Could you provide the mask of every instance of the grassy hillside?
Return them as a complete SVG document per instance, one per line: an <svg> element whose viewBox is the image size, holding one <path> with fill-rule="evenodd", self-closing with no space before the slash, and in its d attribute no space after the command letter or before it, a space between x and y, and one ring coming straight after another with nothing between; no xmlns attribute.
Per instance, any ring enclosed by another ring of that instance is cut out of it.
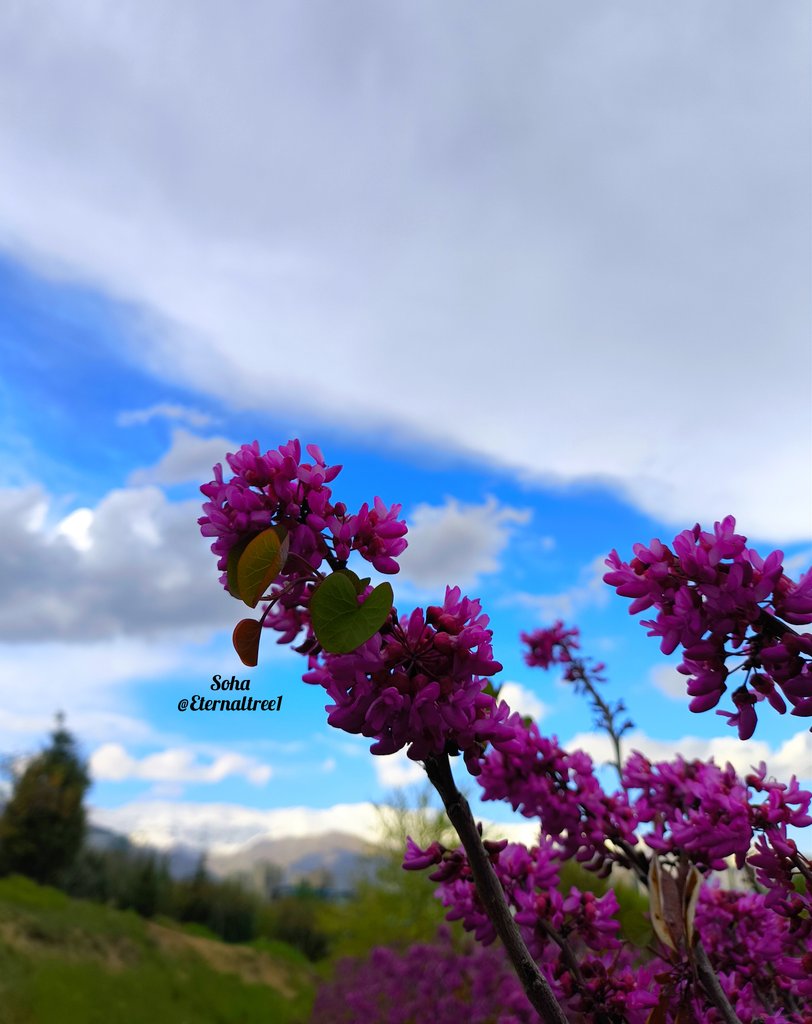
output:
<svg viewBox="0 0 812 1024"><path fill-rule="evenodd" d="M135 914L69 898L62 893L17 876L0 880L0 1018L3 1024L106 1024L113 1019L119 1024L300 1024L308 1019L316 978L302 954L284 944L259 941L250 946L225 944L202 933L203 929L181 929L166 922L145 921Z"/></svg>

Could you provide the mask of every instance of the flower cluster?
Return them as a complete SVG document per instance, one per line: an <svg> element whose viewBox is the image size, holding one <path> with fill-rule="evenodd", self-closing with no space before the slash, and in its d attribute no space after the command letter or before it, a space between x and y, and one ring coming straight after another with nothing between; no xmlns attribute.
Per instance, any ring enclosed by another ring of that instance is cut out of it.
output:
<svg viewBox="0 0 812 1024"><path fill-rule="evenodd" d="M372 508L366 503L353 515L342 502L333 503L329 486L343 467L327 465L319 447L311 445L306 446L313 463L303 463L300 441L292 440L278 449L262 453L256 441L225 457L234 475L225 481L221 463L214 466L214 479L200 488L208 500L203 507L204 515L198 520L203 536L215 538L211 549L217 557L223 586L228 588L229 555L273 524L284 528L289 541L288 559L271 592L279 598L264 622L281 633L280 643L290 643L308 624L306 608L313 585L308 581L326 560L331 568L342 567L355 550L381 573L398 573L396 558L407 547L405 522L398 519L402 507L396 503L389 508L376 496Z"/></svg>
<svg viewBox="0 0 812 1024"><path fill-rule="evenodd" d="M689 1004L697 1020L721 1021L686 962L664 948L660 957L637 959L619 940L616 899L611 890L602 897L577 889L560 892L559 877L563 863L573 857L592 870L614 864L644 872L649 859L633 833L641 823L654 826L643 838L649 849L698 866L705 874L726 868L728 856L744 867L756 831L760 839L749 859L766 891L757 893L728 892L703 884L695 924L725 993L742 1020L755 1020L759 1013L774 1024L806 1024L800 1011L812 990L807 971L812 953L812 871L786 830L812 825L809 809L812 794L800 789L794 777L787 785L768 778L763 763L742 781L731 767L682 759L655 763L634 752L623 767L624 792L604 794L584 753L569 755L530 724L523 743L517 739L487 754L479 780L486 799L505 799L529 817L540 817L543 834L534 848L503 842L485 844L510 907L533 957L542 967L563 1007L576 1015L611 1009L619 1014L607 1020L644 1021L655 1004L670 1009ZM465 853L435 842L424 850L408 840L404 868L430 869L449 920L458 920L484 944L494 941L496 933L476 890ZM807 878L806 888L793 885L797 877Z"/></svg>
<svg viewBox="0 0 812 1024"><path fill-rule="evenodd" d="M375 739L371 749L375 754L390 754L408 745L408 756L417 761L438 754L463 752L470 771L476 775L486 742L500 743L513 738L513 726L508 722L509 708L484 690L488 678L503 667L493 659L488 617L482 614L479 602L462 596L459 588L447 588L443 605L414 610L410 615L398 618L394 610L387 624L356 651L342 655L323 653L310 657L310 671L303 676L305 682L322 685L334 703L327 708L330 725Z"/></svg>
<svg viewBox="0 0 812 1024"><path fill-rule="evenodd" d="M624 786L639 791L632 808L639 823L653 823L653 830L643 835L646 845L659 853L685 852L697 866L720 870L726 866L725 857L734 856L738 867L742 868L752 840L752 830L749 819L747 790L729 763L723 770L713 762L687 761L678 755L673 761L653 764L638 752L633 752L623 767Z"/></svg>
<svg viewBox="0 0 812 1024"><path fill-rule="evenodd" d="M701 713L717 705L734 670L744 670L744 679L732 694L735 712L720 711L738 731L740 739L748 739L756 728L756 704L766 699L776 711L783 714L789 701L796 716L812 716L812 636L798 636L788 624L812 623L812 569L796 583L783 574L783 553L775 550L765 558L746 546L746 537L735 533L735 519L730 516L715 524L713 533L703 531L698 524L674 537L673 550L655 539L647 546L635 544L633 561L625 563L614 549L605 561L610 570L603 577L621 596L633 598L629 610L632 615L654 606L658 611L656 619L643 622L651 636L659 636L665 655L682 646L685 655L677 670L689 677L690 710ZM729 659L739 656L744 660L731 670Z"/></svg>
<svg viewBox="0 0 812 1024"><path fill-rule="evenodd" d="M765 1024L808 1024L803 1008L812 996L812 868L788 832L811 824L809 791L770 779L763 763L741 780L731 767L683 759L653 763L637 752L623 762L620 739L632 723L617 720L625 706L606 704L599 692L604 666L579 656L579 632L559 623L522 635L530 666L563 665L565 676L592 703L597 723L613 741L621 788L605 792L585 751L568 752L508 708L488 681L502 667L493 657L491 629L479 603L449 586L442 603L398 617L388 584L376 591L384 604L345 566L353 551L384 573L394 573L406 542L399 504L388 507L378 498L351 514L328 487L340 472L312 445L305 464L298 440L263 454L255 442L226 457L233 476L226 482L220 465L206 486L201 531L213 539L223 584L253 607L262 591L248 589L258 557L259 586L267 586L258 549L269 543L270 604L262 616L288 643L305 631L306 682L323 686L331 701L327 708L330 725L373 739L372 753L387 754L406 748L409 757L423 762L463 840L464 850L407 843L405 868L430 870L451 921L457 919L483 944L513 934L512 956L536 1011L490 949L469 955L418 946L402 957L378 950L368 967L347 967L317 1005L318 1019L405 1022L416 1018L524 1024L558 1005L570 1020L618 1024L679 1021L763 1020ZM737 670L743 679L731 694L735 711L720 711L746 740L756 728L756 706L766 700L777 712L812 717L812 635L795 633L793 626L812 622L812 570L795 583L784 574L780 550L763 559L736 531L730 516L708 533L697 526L676 536L671 549L655 539L627 564L612 550L604 579L632 601L632 614L655 607L657 617L644 623L668 655L680 647L693 712L715 708ZM561 888L562 867L570 858L604 877L617 865L649 884L658 951L637 951L621 936L616 895ZM542 825L536 847L482 840L451 775L447 755L462 753L486 800L504 800ZM706 881L732 857L739 868L755 871L758 888L752 893L723 892ZM335 620L353 617L369 598L370 605L341 639ZM528 979L517 928L539 969ZM251 540L271 527L270 533L241 558Z"/></svg>
<svg viewBox="0 0 812 1024"><path fill-rule="evenodd" d="M517 714L511 721L514 731L513 738L487 753L479 780L484 800L504 800L527 818L540 818L542 833L557 840L565 857L575 857L593 870L608 873L611 867L611 854L606 842L635 844L635 820L625 793L606 794L595 775L591 758L583 751L568 753L559 746L557 738L542 736L534 722L525 728Z"/></svg>
<svg viewBox="0 0 812 1024"><path fill-rule="evenodd" d="M519 636L523 643L527 644L529 649L525 654L525 663L530 667L537 667L547 670L553 663L568 664L573 661L573 651L580 648L578 628L566 629L562 620L558 620L550 627L537 629L529 633L523 631Z"/></svg>
<svg viewBox="0 0 812 1024"><path fill-rule="evenodd" d="M533 958L540 964L562 1006L589 1021L597 1011L625 1016L605 1016L606 1020L625 1020L633 1024L642 1024L657 1001L657 985L650 965L633 967L629 954L620 947L617 897L611 889L601 896L573 887L564 893L559 886L560 863L565 859L556 841L545 839L532 848L506 842L485 844L509 906ZM448 909L447 920L457 920L484 945L491 945L497 934L478 896L464 851L447 849L436 843L423 852L409 840L404 867L408 869L439 865L428 877L441 883L436 895ZM577 979L573 977L573 966L577 957Z"/></svg>
<svg viewBox="0 0 812 1024"><path fill-rule="evenodd" d="M764 894L720 889L717 885L704 885L701 892L696 913L696 926L726 994L741 1020L755 1020L765 1012L765 1006L785 1008L786 1013L769 1019L781 1021L799 1020L802 1006L807 1005L812 992L812 952L802 936L793 930L788 922L775 917Z"/></svg>
<svg viewBox="0 0 812 1024"><path fill-rule="evenodd" d="M337 964L334 980L319 988L311 1019L315 1023L352 1024L367 1020L371 1024L409 1024L416 1021L431 1021L437 1024L458 1024L463 1020L475 1024L537 1024L538 1018L500 949L475 947L465 952L455 951L446 929L433 944L415 944L403 952L381 947L374 950L368 960L344 959Z"/></svg>

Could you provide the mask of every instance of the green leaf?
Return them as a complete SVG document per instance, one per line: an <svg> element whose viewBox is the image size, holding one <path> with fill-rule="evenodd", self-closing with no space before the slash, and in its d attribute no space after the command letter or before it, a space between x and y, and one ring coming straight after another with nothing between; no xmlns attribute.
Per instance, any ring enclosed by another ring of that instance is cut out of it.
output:
<svg viewBox="0 0 812 1024"><path fill-rule="evenodd" d="M258 665L258 654L259 644L262 628L260 622L252 619L244 619L239 622L233 632L232 640L235 650L243 663L250 668Z"/></svg>
<svg viewBox="0 0 812 1024"><path fill-rule="evenodd" d="M231 549L228 556L227 565L227 588L229 593L236 599L241 600L237 577L237 566L240 558L248 545L250 538L236 543Z"/></svg>
<svg viewBox="0 0 812 1024"><path fill-rule="evenodd" d="M280 573L288 555L289 539L286 533L280 542L279 529L271 527L253 538L248 544L238 560L236 572L239 596L249 607L254 608L266 590Z"/></svg>
<svg viewBox="0 0 812 1024"><path fill-rule="evenodd" d="M361 580L355 572L345 567L336 571L346 576L353 584L357 595L360 595L371 581L370 576Z"/></svg>
<svg viewBox="0 0 812 1024"><path fill-rule="evenodd" d="M356 649L373 636L385 622L393 606L393 592L390 583L384 583L375 588L362 605L358 606L356 588L346 571L338 571L325 578L313 592L309 605L313 629L319 642L325 651L338 654L348 653Z"/></svg>

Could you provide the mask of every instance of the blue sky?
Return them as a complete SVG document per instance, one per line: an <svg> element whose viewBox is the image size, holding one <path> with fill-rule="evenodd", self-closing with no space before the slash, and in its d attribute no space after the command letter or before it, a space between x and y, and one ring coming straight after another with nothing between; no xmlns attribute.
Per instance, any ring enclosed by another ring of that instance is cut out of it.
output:
<svg viewBox="0 0 812 1024"><path fill-rule="evenodd" d="M223 26L205 4L120 4L114 17L95 4L49 4L49 33L40 31L35 4L9 5L0 17L3 164L0 168L0 499L7 536L0 631L0 750L13 755L35 749L62 708L91 762L95 819L148 838L234 843L256 834L367 824L366 807L416 775L404 758L372 759L363 740L327 728L321 691L301 683L297 656L265 642L259 669L244 670L229 646L239 607L219 590L214 562L197 530L198 488L229 449L256 438L266 449L298 436L344 467L333 492L350 506L377 496L403 504L411 544L394 585L399 608L437 602L447 581L484 600L512 701L538 714L542 728L607 758L584 705L552 676L523 666L517 634L561 616L582 629L584 651L608 663L607 697L624 699L639 730L631 744L654 756L714 754L743 768L761 759L812 782L812 742L799 720L763 714L754 741L740 745L717 715L690 715L674 669L600 578L605 554L732 513L761 553L781 545L796 575L812 562L810 279L809 11L792 4L730 5L624 3L576 15L555 4L515 5L514 19L461 6L381 5L244 6ZM254 696L285 696L280 714L178 713L177 701L208 690L213 674L250 678Z"/></svg>

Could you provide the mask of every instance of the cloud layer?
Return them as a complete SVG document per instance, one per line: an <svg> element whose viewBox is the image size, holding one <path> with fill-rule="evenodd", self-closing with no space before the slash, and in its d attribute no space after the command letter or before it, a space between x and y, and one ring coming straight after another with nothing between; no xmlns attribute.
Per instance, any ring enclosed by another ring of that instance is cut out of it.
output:
<svg viewBox="0 0 812 1024"><path fill-rule="evenodd" d="M508 544L512 528L530 522L531 511L502 506L493 496L481 505L467 505L449 497L442 506L418 505L408 516L408 548L397 558L401 567L400 577L420 588L444 591L446 585L459 585L463 590L475 584L480 576L498 571L501 567L500 556Z"/></svg>
<svg viewBox="0 0 812 1024"><path fill-rule="evenodd" d="M95 508L78 510L53 531L47 527L49 497L39 488L0 491L0 518L5 532L0 561L4 584L0 598L0 641L19 644L34 641L92 641L123 636L149 636L181 630L191 631L233 628L233 602L216 583L216 565L195 523L201 509L198 501L172 502L155 486L114 490L107 494ZM199 581L209 579L213 585L201 587Z"/></svg>
<svg viewBox="0 0 812 1024"><path fill-rule="evenodd" d="M397 815L386 806L369 803L345 803L322 809L297 806L267 811L235 804L213 803L184 804L165 800L136 801L116 808L97 808L90 810L93 823L128 835L135 841L163 848L179 843L210 850L215 853L230 853L243 845L265 836L276 838L299 837L334 831L349 833L371 842L381 842L387 835L387 818ZM510 824L493 826L493 834L531 843L537 836L537 825L517 821ZM483 819L483 825L488 829L488 821Z"/></svg>
<svg viewBox="0 0 812 1024"><path fill-rule="evenodd" d="M264 785L273 775L272 767L253 758L231 752L222 753L207 762L202 760L189 748L171 748L139 758L132 757L120 743L105 743L94 751L89 762L91 774L95 780L104 781L144 780L160 783L216 783L233 776L242 777L254 785Z"/></svg>
<svg viewBox="0 0 812 1024"><path fill-rule="evenodd" d="M734 736L714 737L709 740L689 735L673 741L654 738L639 730L634 730L623 737L623 749L627 752L637 750L653 761L670 760L679 755L688 760L698 759L706 761L712 757L718 765L730 763L740 775L746 774L762 760L766 763L770 772L781 781L788 781L793 774L803 783L812 783L812 736L808 731L798 733L775 749L763 740L753 740L743 743ZM566 744L566 748L586 750L597 764L611 762L614 756L610 739L603 733L579 733Z"/></svg>
<svg viewBox="0 0 812 1024"><path fill-rule="evenodd" d="M134 355L154 371L244 408L306 411L325 422L462 451L555 483L601 477L646 511L676 526L736 513L746 534L784 541L810 537L812 434L808 399L810 292L809 8L793 4L666 2L569 5L392 4L238 4L226 19L213 0L170 4L123 0L114 11L91 0L6 4L0 19L0 131L5 141L0 178L0 246L42 270L90 283L149 312L165 329Z"/></svg>

